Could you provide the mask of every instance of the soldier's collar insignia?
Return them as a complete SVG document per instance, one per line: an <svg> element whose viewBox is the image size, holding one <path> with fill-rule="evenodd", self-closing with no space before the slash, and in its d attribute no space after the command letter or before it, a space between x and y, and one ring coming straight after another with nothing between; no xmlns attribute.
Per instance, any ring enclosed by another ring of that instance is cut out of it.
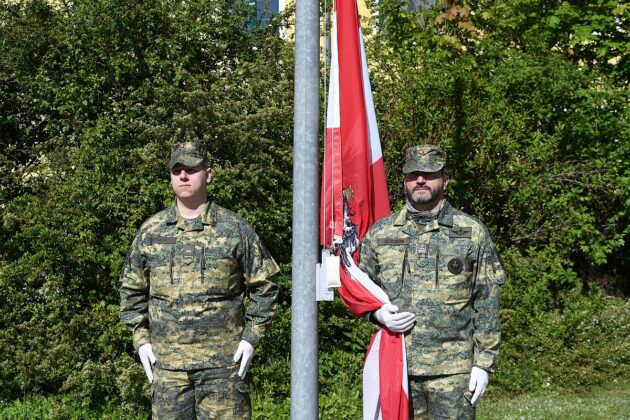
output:
<svg viewBox="0 0 630 420"><path fill-rule="evenodd" d="M450 229L449 236L451 238L471 238L472 236L472 228L470 227L465 227L455 226Z"/></svg>

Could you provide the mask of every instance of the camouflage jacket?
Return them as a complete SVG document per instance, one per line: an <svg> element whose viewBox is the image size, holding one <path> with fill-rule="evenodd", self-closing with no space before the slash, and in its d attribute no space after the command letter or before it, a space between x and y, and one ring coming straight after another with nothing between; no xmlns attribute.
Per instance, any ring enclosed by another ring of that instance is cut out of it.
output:
<svg viewBox="0 0 630 420"><path fill-rule="evenodd" d="M121 321L132 332L135 350L144 343L151 343L157 360L156 365L164 369L185 370L229 366L241 339L255 346L270 326L278 293L278 286L268 279L278 272L279 268L248 223L238 215L215 204L208 203L205 212L195 219L189 220L180 217L175 205L149 218L141 227L130 248L121 276ZM243 302L246 291L251 301L246 311Z"/></svg>
<svg viewBox="0 0 630 420"><path fill-rule="evenodd" d="M393 304L401 310L416 313L418 323L406 335L409 375L437 375L469 372L473 365L489 371L494 371L500 340L499 317L499 287L506 279L503 267L485 226L473 217L453 208L446 200L438 218L424 227L407 218L406 208L374 224L364 238L361 246L360 267L385 290Z"/></svg>

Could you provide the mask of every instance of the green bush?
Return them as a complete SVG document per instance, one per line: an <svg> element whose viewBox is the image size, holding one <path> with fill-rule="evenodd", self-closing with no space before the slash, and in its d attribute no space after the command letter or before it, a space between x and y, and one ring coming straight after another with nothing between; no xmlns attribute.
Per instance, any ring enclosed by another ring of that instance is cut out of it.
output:
<svg viewBox="0 0 630 420"><path fill-rule="evenodd" d="M252 370L254 404L258 418L282 418L288 416L290 389L292 137L293 129L293 45L277 36L280 25L291 23L286 15L274 16L266 27L255 26L248 3L195 0L190 2L83 0L53 5L43 0L25 0L0 3L0 314L0 402L17 401L7 412L19 415L34 406L47 418L97 417L98 406L148 414L148 384L134 356L130 338L118 321L118 277L128 247L141 221L173 202L165 168L171 143L184 138L207 143L213 156L214 179L208 190L215 201L246 216L283 268L280 301L271 333L258 349ZM374 5L379 30L365 40L392 204L399 209L403 204L400 168L406 146L427 142L440 143L448 152L452 175L449 198L455 206L480 218L489 228L511 275L502 295L503 348L491 387L499 393L545 388L590 386L628 373L628 305L601 296L630 294L628 247L630 195L630 101L627 30L630 9L614 0L575 4L528 1L443 1L435 8L407 12L397 0L383 0ZM359 417L361 365L372 327L349 315L338 300L320 304L320 410L323 417ZM36 395L51 395L38 405Z"/></svg>
<svg viewBox="0 0 630 420"><path fill-rule="evenodd" d="M146 377L146 373L138 361L127 357L123 357L121 367L118 371L118 375L115 380L116 387L120 398L120 406L123 411L132 413L135 412L150 411L151 387Z"/></svg>
<svg viewBox="0 0 630 420"><path fill-rule="evenodd" d="M110 404L101 406L97 409L92 409L84 407L81 401L64 395L46 396L31 396L22 400L18 399L13 401L9 404L4 404L0 403L0 418L5 419L29 419L34 418L51 420L82 419L86 418L93 419L99 419L144 420L150 417L150 412L145 409L141 410L128 410L116 404Z"/></svg>
<svg viewBox="0 0 630 420"><path fill-rule="evenodd" d="M252 418L256 420L273 420L277 419L290 418L290 398L285 398L279 401L277 399L273 398L266 394L262 393L254 393L252 396Z"/></svg>
<svg viewBox="0 0 630 420"><path fill-rule="evenodd" d="M265 28L256 26L251 19L255 10L246 4L207 0L179 3L88 0L57 5L41 0L27 0L0 4L0 260L0 388L2 401L34 394L64 393L89 408L118 402L126 407L146 406L147 398L142 371L133 359L130 338L118 321L118 278L129 244L143 220L173 202L166 166L171 144L186 138L207 143L212 154L215 178L209 191L215 201L245 215L280 262L287 262L290 251L289 228L291 199L290 184L292 113L292 49L276 35L283 16L273 17Z"/></svg>
<svg viewBox="0 0 630 420"><path fill-rule="evenodd" d="M539 389L587 389L597 384L611 383L617 378L627 377L630 373L630 343L623 339L630 331L630 302L614 299L604 299L598 292L588 296L582 296L579 291L572 291L565 296L568 303L564 309L546 312L531 320L529 325L514 326L502 310L503 330L513 331L524 326L522 333L506 337L502 345L499 370L493 379L492 388L499 392L527 392Z"/></svg>
<svg viewBox="0 0 630 420"><path fill-rule="evenodd" d="M393 206L398 209L404 201L400 168L406 147L424 142L441 144L448 153L451 175L448 198L455 206L481 219L489 228L510 275L502 291L501 311L503 343L493 388L505 393L544 387L578 387L602 382L628 371L628 359L619 343L626 341L627 308L605 302L601 291L618 296L628 292L627 260L630 192L630 132L627 83L628 69L626 58L614 66L603 58L623 54L628 46L616 41L622 35L611 26L610 16L627 23L630 19L630 10L613 2L600 2L596 5L544 5L540 2L488 2L444 1L436 8L406 12L396 0L374 3L379 13L371 23L380 30L366 42L376 109ZM607 33L580 44L572 38L586 36L580 25ZM610 327L601 332L595 326L596 319Z"/></svg>

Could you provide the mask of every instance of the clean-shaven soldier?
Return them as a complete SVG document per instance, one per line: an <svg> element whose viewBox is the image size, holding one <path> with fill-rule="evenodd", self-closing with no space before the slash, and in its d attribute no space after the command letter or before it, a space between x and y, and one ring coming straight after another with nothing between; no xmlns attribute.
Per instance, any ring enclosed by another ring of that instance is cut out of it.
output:
<svg viewBox="0 0 630 420"><path fill-rule="evenodd" d="M152 415L158 419L247 419L251 417L249 386L245 376L256 346L270 326L279 289L269 278L280 270L249 224L238 215L207 200L207 186L212 178L204 145L186 142L173 145L170 167L170 180L176 199L173 205L151 217L141 226L130 248L121 277L121 321L133 334L133 343L153 388ZM243 301L246 294L251 300L246 310Z"/></svg>
<svg viewBox="0 0 630 420"><path fill-rule="evenodd" d="M410 380L410 414L417 419L475 419L475 405L486 390L489 374L495 370L500 340L499 317L499 291L507 278L486 226L473 217L453 208L445 198L449 177L446 166L446 154L440 147L425 144L407 149L403 170L407 202L402 210L374 224L365 236L361 246L360 267L386 291L392 303L370 314L370 320L395 332L404 332L408 358L408 372Z"/></svg>

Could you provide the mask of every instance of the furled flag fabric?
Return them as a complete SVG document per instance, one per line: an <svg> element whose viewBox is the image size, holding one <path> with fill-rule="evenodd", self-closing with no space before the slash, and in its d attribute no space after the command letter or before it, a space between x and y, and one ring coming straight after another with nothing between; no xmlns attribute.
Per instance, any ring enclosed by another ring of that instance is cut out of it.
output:
<svg viewBox="0 0 630 420"><path fill-rule="evenodd" d="M390 213L390 209L380 141L375 116L357 8L356 0L335 0L331 40L331 63L322 183L320 237L325 250L338 249L344 265L340 273L342 284L339 291L344 303L353 314L360 316L378 309L389 300L385 292L356 266L358 244L373 223ZM406 357L403 336L383 328L375 333L370 342L364 368L363 383L364 396L363 407L364 419L409 419Z"/></svg>

